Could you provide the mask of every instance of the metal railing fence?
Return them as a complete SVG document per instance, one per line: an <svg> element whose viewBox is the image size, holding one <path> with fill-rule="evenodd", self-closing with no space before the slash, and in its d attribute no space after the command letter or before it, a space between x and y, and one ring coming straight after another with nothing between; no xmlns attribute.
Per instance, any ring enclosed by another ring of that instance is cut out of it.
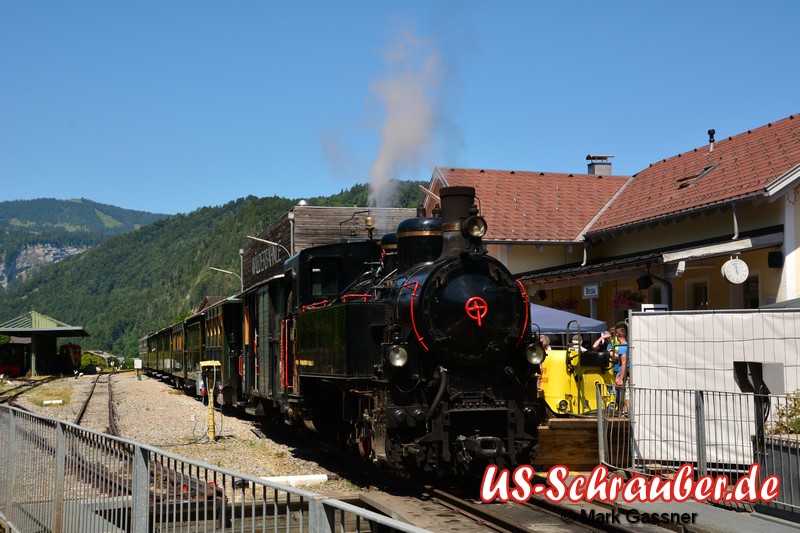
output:
<svg viewBox="0 0 800 533"><path fill-rule="evenodd" d="M0 517L7 530L18 532L129 532L141 533L161 531L248 532L264 531L307 532L426 531L351 504L315 493L196 462L132 441L95 432L64 421L58 421L2 405L0 411Z"/></svg>
<svg viewBox="0 0 800 533"><path fill-rule="evenodd" d="M727 476L731 484L747 473L753 464L761 465L760 480L777 473L781 480L780 497L758 510L778 510L777 514L793 520L800 520L800 465L797 460L800 449L800 394L782 395L765 395L712 391L651 389L630 386L628 392L630 412L622 416L618 412L598 411L598 436L600 444L600 461L611 468L628 470L646 475L672 476L682 464L692 464L697 475ZM604 392L598 387L597 394Z"/></svg>

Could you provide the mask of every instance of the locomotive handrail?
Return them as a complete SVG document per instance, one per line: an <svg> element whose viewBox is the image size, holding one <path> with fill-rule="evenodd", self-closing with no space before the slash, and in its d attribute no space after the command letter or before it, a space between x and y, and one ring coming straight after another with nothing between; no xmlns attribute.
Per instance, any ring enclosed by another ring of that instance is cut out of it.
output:
<svg viewBox="0 0 800 533"><path fill-rule="evenodd" d="M327 306L329 302L326 298L325 300L302 306L301 311L304 312L308 310L318 309L319 308L323 308Z"/></svg>
<svg viewBox="0 0 800 533"><path fill-rule="evenodd" d="M518 346L524 337L525 333L529 326L529 315L530 309L528 296L523 284L518 278L516 282L519 286L522 294L525 310L525 319L523 323L523 327L516 344L515 343L515 348Z"/></svg>
<svg viewBox="0 0 800 533"><path fill-rule="evenodd" d="M409 305L410 311L410 316L413 330L419 344L427 351L429 351L429 349L424 342L422 337L419 332L417 328L416 323L414 312L414 301L417 296L417 290L419 287L419 281L414 281L410 284L405 284L401 286L401 290L403 288L412 289L413 287L411 298L411 304Z"/></svg>
<svg viewBox="0 0 800 533"><path fill-rule="evenodd" d="M365 302L373 296L371 294L353 293L350 294L346 294L341 297L341 300L346 303L349 298L362 298L362 301Z"/></svg>
<svg viewBox="0 0 800 533"><path fill-rule="evenodd" d="M280 381L282 386L286 389L293 389L293 384L289 384L288 372L289 346L289 324L292 320L288 318L281 321L281 335L279 353L281 363L280 374Z"/></svg>

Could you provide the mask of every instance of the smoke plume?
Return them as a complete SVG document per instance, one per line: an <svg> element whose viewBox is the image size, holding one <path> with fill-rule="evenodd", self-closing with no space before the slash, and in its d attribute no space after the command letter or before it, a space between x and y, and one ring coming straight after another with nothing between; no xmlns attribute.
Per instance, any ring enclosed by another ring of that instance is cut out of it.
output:
<svg viewBox="0 0 800 533"><path fill-rule="evenodd" d="M384 78L374 81L371 86L372 94L384 105L385 117L382 125L380 147L370 170L370 206L381 207L390 206L394 193L393 179L400 179L401 172L415 172L430 163L436 119L435 106L435 94L441 80L441 60L438 52L432 44L418 37L408 30L404 30L398 39L385 53L387 73Z"/></svg>

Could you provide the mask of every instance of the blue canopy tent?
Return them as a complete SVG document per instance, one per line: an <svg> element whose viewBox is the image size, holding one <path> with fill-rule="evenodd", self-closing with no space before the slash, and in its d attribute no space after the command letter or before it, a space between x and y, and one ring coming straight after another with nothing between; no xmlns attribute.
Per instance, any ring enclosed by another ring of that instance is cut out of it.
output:
<svg viewBox="0 0 800 533"><path fill-rule="evenodd" d="M800 298L796 298L794 299L786 300L779 302L774 303L760 306L759 309L768 309L791 308L800 308Z"/></svg>
<svg viewBox="0 0 800 533"><path fill-rule="evenodd" d="M533 326L533 331L538 331L543 334L562 334L566 332L568 323L574 320L580 324L581 333L602 333L608 329L606 322L579 315L573 313L535 304L530 304L531 322ZM570 324L570 333L578 333L578 326L575 324Z"/></svg>

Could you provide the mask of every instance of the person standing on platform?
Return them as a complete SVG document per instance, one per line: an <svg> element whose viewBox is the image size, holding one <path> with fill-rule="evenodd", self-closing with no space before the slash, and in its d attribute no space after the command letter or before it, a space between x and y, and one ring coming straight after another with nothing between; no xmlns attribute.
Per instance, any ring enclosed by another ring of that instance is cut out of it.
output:
<svg viewBox="0 0 800 533"><path fill-rule="evenodd" d="M627 328L624 326L618 326L615 331L616 337L616 341L614 351L614 362L613 369L615 377L615 381L617 402L618 410L624 400L625 406L624 413L628 413L629 407L629 402L628 387L630 371L630 358L628 357Z"/></svg>

